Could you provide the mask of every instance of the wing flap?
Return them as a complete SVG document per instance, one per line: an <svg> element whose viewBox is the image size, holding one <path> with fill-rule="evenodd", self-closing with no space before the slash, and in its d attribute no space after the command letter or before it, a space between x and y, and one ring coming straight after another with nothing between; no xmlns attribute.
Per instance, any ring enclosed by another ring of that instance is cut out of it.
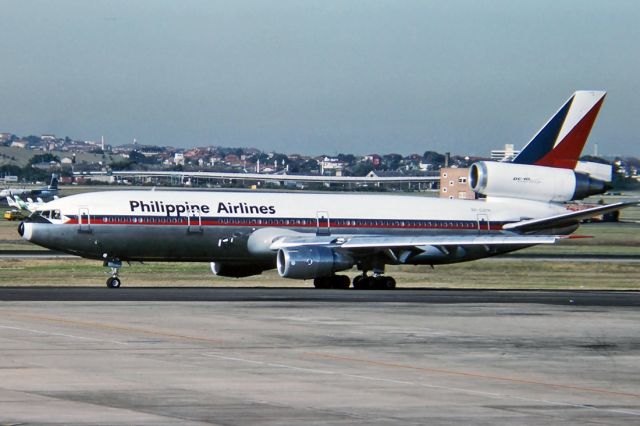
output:
<svg viewBox="0 0 640 426"><path fill-rule="evenodd" d="M539 235L531 236L525 236L505 234L480 236L481 235L470 236L434 236L414 237L392 236L370 237L355 237L345 242L341 247L347 249L369 248L380 247L384 248L405 247L436 246L448 246L452 245L461 246L486 245L519 245L542 244L554 244L559 237Z"/></svg>
<svg viewBox="0 0 640 426"><path fill-rule="evenodd" d="M551 235L521 235L508 233L510 234L455 236L388 236L384 235L362 236L346 236L329 239L325 236L321 237L293 238L284 237L276 241L269 247L273 250L277 250L281 248L289 248L307 246L320 246L340 248L349 250L366 249L379 249L405 247L439 246L508 245L521 245L552 244L562 237Z"/></svg>

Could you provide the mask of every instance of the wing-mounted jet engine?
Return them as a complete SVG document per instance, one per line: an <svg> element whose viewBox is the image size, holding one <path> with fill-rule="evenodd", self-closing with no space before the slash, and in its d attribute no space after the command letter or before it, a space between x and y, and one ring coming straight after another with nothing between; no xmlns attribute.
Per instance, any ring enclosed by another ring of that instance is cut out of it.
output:
<svg viewBox="0 0 640 426"><path fill-rule="evenodd" d="M295 248L283 248L278 251L277 258L277 269L281 277L299 279L311 279L331 276L336 272L346 270L352 268L355 263L353 257L349 255L328 247L316 246L303 246Z"/></svg>

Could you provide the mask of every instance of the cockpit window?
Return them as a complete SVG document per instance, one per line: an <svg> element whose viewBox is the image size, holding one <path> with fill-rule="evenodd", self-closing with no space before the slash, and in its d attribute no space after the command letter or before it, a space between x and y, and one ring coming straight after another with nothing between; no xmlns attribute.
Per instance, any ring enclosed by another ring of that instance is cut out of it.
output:
<svg viewBox="0 0 640 426"><path fill-rule="evenodd" d="M42 210L38 210L33 213L32 212L32 216L39 216L48 219L60 220L62 218L61 211L59 210L48 210L40 211Z"/></svg>

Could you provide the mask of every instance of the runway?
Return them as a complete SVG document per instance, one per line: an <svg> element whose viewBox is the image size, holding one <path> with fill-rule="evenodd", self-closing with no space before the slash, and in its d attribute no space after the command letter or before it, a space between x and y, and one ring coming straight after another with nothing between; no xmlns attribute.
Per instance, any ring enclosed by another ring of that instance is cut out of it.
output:
<svg viewBox="0 0 640 426"><path fill-rule="evenodd" d="M309 288L244 288L222 287L218 288L184 287L129 288L109 289L105 287L0 287L0 301L69 301L104 302L111 301L134 302L254 302L267 301L330 303L405 303L428 304L455 304L466 303L481 304L498 303L521 304L545 304L591 306L640 306L640 292L630 291L588 291L486 290L464 289L455 290L435 289L357 290L333 290Z"/></svg>
<svg viewBox="0 0 640 426"><path fill-rule="evenodd" d="M558 292L414 290L374 291L297 289L177 288L0 288L0 424L32 423L140 425L247 425L303 424L307 425L610 424L634 424L640 421L640 377L639 292Z"/></svg>

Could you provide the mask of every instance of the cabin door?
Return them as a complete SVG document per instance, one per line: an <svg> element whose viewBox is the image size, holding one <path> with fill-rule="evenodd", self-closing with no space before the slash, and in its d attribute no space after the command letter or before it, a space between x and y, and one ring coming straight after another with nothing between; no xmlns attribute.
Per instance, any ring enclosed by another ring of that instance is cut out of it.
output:
<svg viewBox="0 0 640 426"><path fill-rule="evenodd" d="M91 232L91 217L88 208L83 207L79 208L78 215L78 232Z"/></svg>
<svg viewBox="0 0 640 426"><path fill-rule="evenodd" d="M477 217L477 221L478 231L481 232L488 232L490 229L490 223L488 214L478 214Z"/></svg>
<svg viewBox="0 0 640 426"><path fill-rule="evenodd" d="M317 235L330 235L330 224L329 213L326 211L318 211L316 216L317 220Z"/></svg>
<svg viewBox="0 0 640 426"><path fill-rule="evenodd" d="M201 213L199 209L192 209L187 218L187 233L202 233L203 231Z"/></svg>

